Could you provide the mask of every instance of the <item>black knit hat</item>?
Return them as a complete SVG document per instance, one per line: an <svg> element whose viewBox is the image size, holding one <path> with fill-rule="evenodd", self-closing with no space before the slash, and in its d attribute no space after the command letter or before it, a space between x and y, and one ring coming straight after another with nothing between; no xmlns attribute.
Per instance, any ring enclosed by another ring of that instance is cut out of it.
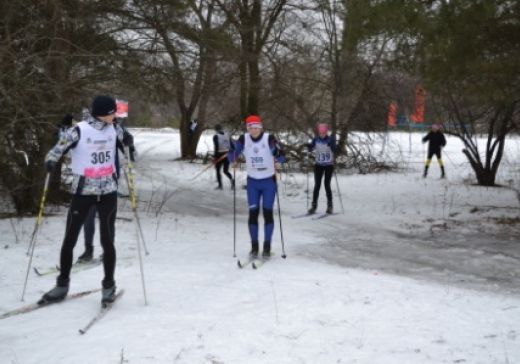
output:
<svg viewBox="0 0 520 364"><path fill-rule="evenodd" d="M91 113L93 117L100 116L105 116L110 115L115 113L117 108L115 100L111 97L106 95L100 95L95 97L92 103L91 108Z"/></svg>

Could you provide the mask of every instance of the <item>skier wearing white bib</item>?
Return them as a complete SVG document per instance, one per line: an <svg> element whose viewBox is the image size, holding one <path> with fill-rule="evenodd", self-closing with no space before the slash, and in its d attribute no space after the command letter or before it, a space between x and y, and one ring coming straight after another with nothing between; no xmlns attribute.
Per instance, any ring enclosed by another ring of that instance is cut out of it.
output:
<svg viewBox="0 0 520 364"><path fill-rule="evenodd" d="M102 282L102 304L114 301L116 288L114 277L116 254L114 243L117 206L117 190L118 186L116 164L117 145L123 142L123 130L117 125L113 125L116 109L116 102L111 96L95 96L92 105L91 114L75 126L67 130L59 141L48 153L45 160L46 169L50 172L55 168L57 163L63 155L70 151L72 175L72 182L70 186L72 197L66 223L65 235L62 245L60 256L60 273L55 287L43 296L41 302L54 302L62 300L67 296L69 288L70 274L73 261L73 250L75 246L82 226L91 207L95 205L99 214L101 243L103 251L104 278Z"/></svg>

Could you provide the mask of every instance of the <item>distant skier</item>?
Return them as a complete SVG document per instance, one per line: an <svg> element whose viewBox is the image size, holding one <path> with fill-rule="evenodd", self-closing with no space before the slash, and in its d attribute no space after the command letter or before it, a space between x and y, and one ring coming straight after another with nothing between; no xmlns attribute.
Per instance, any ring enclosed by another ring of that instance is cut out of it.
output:
<svg viewBox="0 0 520 364"><path fill-rule="evenodd" d="M317 134L309 144L307 145L310 151L314 151L315 158L314 173L314 178L315 182L311 207L307 213L312 214L316 212L322 178L324 177L324 183L327 199L327 206L326 213L331 214L333 213L333 202L331 186L331 181L334 168L334 155L336 151L336 144L335 137L328 135L329 127L325 122L317 125Z"/></svg>
<svg viewBox="0 0 520 364"><path fill-rule="evenodd" d="M441 126L438 124L432 124L431 131L422 139L423 143L428 142L428 150L427 159L426 159L423 177L426 178L428 173L429 166L431 162L432 157L435 153L439 165L441 170L441 178L445 178L445 170L442 159L442 154L441 156L442 149L446 144L446 140L444 135L441 130Z"/></svg>
<svg viewBox="0 0 520 364"><path fill-rule="evenodd" d="M235 162L239 155L243 154L246 161L247 175L247 197L249 208L249 217L248 222L251 241L251 248L250 255L254 257L258 256L259 250L259 236L258 219L261 205L263 210L264 224L264 240L262 256L269 257L271 253L271 240L274 228L273 207L277 189L275 173L275 159L279 162L284 162L283 152L274 136L268 133L263 131L263 125L260 117L256 115L249 115L246 119L247 133L241 135L235 145L235 148L229 152L228 157L230 162Z"/></svg>
<svg viewBox="0 0 520 364"><path fill-rule="evenodd" d="M111 96L96 96L92 102L91 115L74 127L67 130L61 140L50 150L45 159L45 166L48 172L54 170L59 159L70 150L73 176L70 192L73 194L66 222L65 235L62 245L60 257L60 273L55 287L43 295L41 302L56 302L64 299L68 294L73 256L73 249L76 244L80 231L91 206L96 206L99 214L101 243L104 251L103 262L105 276L102 282L102 303L112 302L115 298L116 287L114 277L116 258L116 253L114 245L115 231L115 223L117 208L117 181L115 161L117 144L123 142L123 131L118 125L113 125L116 109L116 102Z"/></svg>
<svg viewBox="0 0 520 364"><path fill-rule="evenodd" d="M196 119L192 119L189 125L188 132L188 138L190 142L190 143L194 136L198 126L198 120Z"/></svg>
<svg viewBox="0 0 520 364"><path fill-rule="evenodd" d="M231 147L231 139L228 133L224 131L221 125L217 124L215 127L216 134L213 136L214 150L214 157L217 180L218 184L217 189L223 189L221 175L221 168L223 167L224 174L226 175L231 182L231 188L234 188L234 181L232 176L229 171L229 166L230 164L228 159L222 156L227 155Z"/></svg>

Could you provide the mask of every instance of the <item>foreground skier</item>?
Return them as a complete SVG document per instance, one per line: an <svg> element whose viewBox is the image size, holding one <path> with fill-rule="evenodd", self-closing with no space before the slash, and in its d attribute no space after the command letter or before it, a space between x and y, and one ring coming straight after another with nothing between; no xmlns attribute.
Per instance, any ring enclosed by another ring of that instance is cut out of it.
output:
<svg viewBox="0 0 520 364"><path fill-rule="evenodd" d="M61 301L67 296L69 290L70 274L73 261L73 250L78 238L82 226L91 207L95 204L99 215L101 244L104 252L103 259L104 272L105 276L102 282L102 305L114 301L116 288L114 278L116 255L114 244L116 214L117 210L117 177L115 161L117 144L123 142L123 130L118 126L113 124L116 110L116 102L111 96L98 96L93 99L91 114L73 128L68 129L61 139L48 153L45 160L45 165L48 172L52 172L63 155L70 151L73 179L70 189L72 196L66 224L65 235L62 245L60 257L60 273L55 287L43 295L39 303L43 304Z"/></svg>
<svg viewBox="0 0 520 364"><path fill-rule="evenodd" d="M269 257L271 253L271 239L274 228L273 207L277 189L275 175L275 157L280 163L285 161L278 143L273 135L263 131L263 126L260 117L256 115L251 115L246 118L247 133L240 136L235 146L235 149L230 151L228 155L230 162L235 162L239 155L243 154L246 160L247 174L247 197L249 208L249 216L248 223L252 246L250 254L253 258L259 255L259 245L258 234L259 236L258 219L261 205L262 206L264 219L264 232L263 257Z"/></svg>

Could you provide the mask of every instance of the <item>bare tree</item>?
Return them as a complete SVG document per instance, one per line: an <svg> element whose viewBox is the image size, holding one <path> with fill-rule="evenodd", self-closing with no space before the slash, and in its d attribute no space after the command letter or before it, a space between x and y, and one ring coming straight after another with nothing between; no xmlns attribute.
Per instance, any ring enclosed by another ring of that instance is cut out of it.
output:
<svg viewBox="0 0 520 364"><path fill-rule="evenodd" d="M237 31L239 35L239 43L240 55L238 60L238 64L240 79L240 108L242 117L248 114L258 114L261 85L261 75L260 70L261 56L287 4L287 0L272 0L268 1L254 0L229 0L231 1L215 0L219 7L225 14L227 20Z"/></svg>
<svg viewBox="0 0 520 364"><path fill-rule="evenodd" d="M133 31L133 48L137 52L145 48L152 61L151 65L162 79L156 79L157 84L162 84L166 91L170 90L174 97L180 116L181 150L181 158L194 158L200 134L204 130L208 103L214 90L211 86L215 79L218 60L217 50L221 42L226 43L228 38L224 32L226 24L215 22L215 1L194 1L174 2L155 0L128 2L124 10L116 12L126 22L125 29ZM196 117L198 121L198 127L192 135L190 132L190 121Z"/></svg>
<svg viewBox="0 0 520 364"><path fill-rule="evenodd" d="M49 146L53 143L54 125L65 113L75 111L77 106L93 89L102 90L100 80L111 80L111 70L110 55L115 43L102 24L95 19L105 19L97 16L105 10L98 4L86 4L81 1L48 1L43 3L21 0L14 3L2 2L0 9L1 25L0 34L0 120L3 126L0 130L0 183L8 190L15 209L19 214L36 211L42 187L43 174L43 158ZM106 1L103 6L112 2Z"/></svg>

